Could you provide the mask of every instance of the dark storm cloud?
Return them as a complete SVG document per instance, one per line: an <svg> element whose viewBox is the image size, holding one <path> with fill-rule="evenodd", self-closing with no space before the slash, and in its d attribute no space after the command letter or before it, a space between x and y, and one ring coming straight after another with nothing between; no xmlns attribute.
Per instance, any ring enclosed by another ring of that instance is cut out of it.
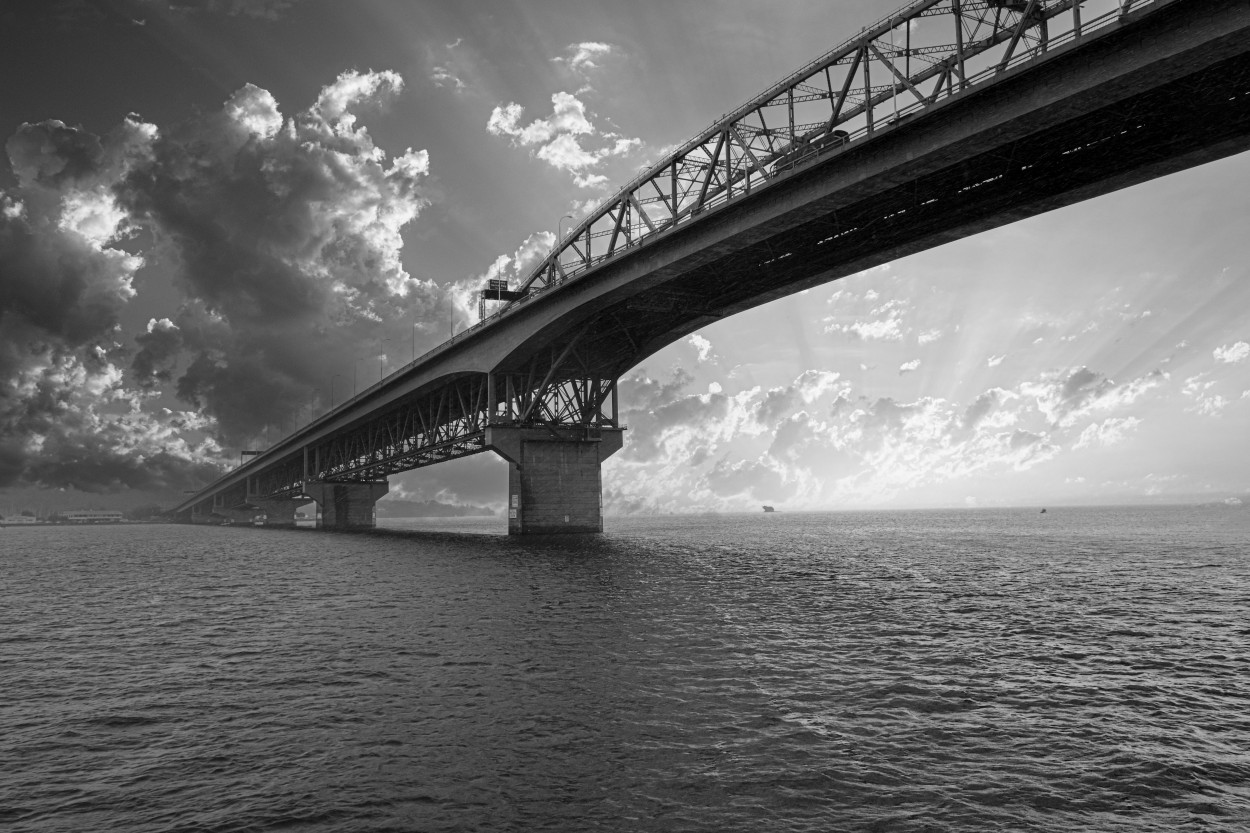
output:
<svg viewBox="0 0 1250 833"><path fill-rule="evenodd" d="M69 127L59 120L51 120L38 124L23 123L4 145L14 173L24 185L54 188L100 175L104 156L104 147L99 137L76 128Z"/></svg>
<svg viewBox="0 0 1250 833"><path fill-rule="evenodd" d="M428 169L425 152L410 151L391 157L376 146L357 116L399 94L403 79L391 72L347 72L323 89L315 103L287 119L269 92L246 84L218 110L161 131L133 115L104 137L55 121L21 126L4 146L18 186L0 193L0 484L27 483L88 489L159 488L201 483L224 455L218 442L245 446L272 429L289 428L329 401L331 384L339 398L378 379L380 346L406 359L414 327L447 303L441 288L410 277L400 263L401 231L426 204L417 187ZM119 331L120 316L134 297L133 276L145 266L155 278L170 277L185 299L177 309L158 311L145 332L130 336ZM177 414L153 404L167 381L196 414Z"/></svg>
<svg viewBox="0 0 1250 833"><path fill-rule="evenodd" d="M152 319L149 323L147 332L136 337L135 341L140 345L140 350L135 354L132 364L135 380L142 388L154 388L158 382L169 381L171 377L171 366L181 351L183 345L180 329L168 319Z"/></svg>
<svg viewBox="0 0 1250 833"><path fill-rule="evenodd" d="M382 105L402 90L402 78L390 72L348 72L326 87L312 107L286 118L269 92L248 84L228 99L220 110L172 128L154 142L151 163L133 171L120 186L122 201L132 216L167 244L167 261L188 300L169 316L177 331L142 335L133 370L150 383L157 373L176 374L178 396L211 416L224 443L242 445L268 428L290 427L308 417L312 401L321 406L379 378L379 349L389 341L391 355L404 355L415 322L423 322L447 304L441 288L411 278L400 264L401 230L426 204L418 186L428 167L424 152L410 151L389 159L357 121L357 112Z"/></svg>
<svg viewBox="0 0 1250 833"><path fill-rule="evenodd" d="M0 315L18 315L71 346L78 346L109 333L132 294L131 277L142 261L110 242L127 231L125 217L114 204L109 185L142 159L148 139L147 127L132 117L109 136L107 145L98 137L58 121L22 125L6 143L6 152L18 184L12 193L0 193Z"/></svg>
<svg viewBox="0 0 1250 833"><path fill-rule="evenodd" d="M132 277L144 260L121 246L132 229L125 212L117 204L111 187L135 167L145 163L154 128L133 116L101 138L58 121L21 125L4 146L17 186L0 194L0 486L24 483L49 486L150 485L177 480L176 472L204 464L182 441L162 431L123 394L117 326L122 312L133 296Z"/></svg>
<svg viewBox="0 0 1250 833"><path fill-rule="evenodd" d="M28 462L26 476L30 481L58 488L71 488L87 492L107 492L129 489L176 493L186 489L198 488L220 475L219 466L206 460L194 460L162 448L151 448L144 433L135 433L136 425L128 425L124 419L96 422L91 421L58 425L44 441L39 453Z"/></svg>

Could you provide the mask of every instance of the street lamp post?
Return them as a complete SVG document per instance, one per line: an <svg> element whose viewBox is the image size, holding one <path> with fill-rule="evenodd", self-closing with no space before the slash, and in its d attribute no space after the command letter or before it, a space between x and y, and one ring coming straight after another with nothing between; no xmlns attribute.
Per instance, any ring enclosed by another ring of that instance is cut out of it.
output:
<svg viewBox="0 0 1250 833"><path fill-rule="evenodd" d="M558 223L558 236L555 245L557 249L562 242L563 238L562 224L564 219L576 219L572 214L565 214L560 219Z"/></svg>

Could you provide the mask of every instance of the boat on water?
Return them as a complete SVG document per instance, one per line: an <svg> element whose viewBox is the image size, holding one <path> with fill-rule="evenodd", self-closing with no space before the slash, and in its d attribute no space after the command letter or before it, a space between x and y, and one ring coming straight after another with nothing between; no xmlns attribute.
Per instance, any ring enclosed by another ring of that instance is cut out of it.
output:
<svg viewBox="0 0 1250 833"><path fill-rule="evenodd" d="M776 511L773 506L764 505L762 510L766 513L772 513Z"/></svg>

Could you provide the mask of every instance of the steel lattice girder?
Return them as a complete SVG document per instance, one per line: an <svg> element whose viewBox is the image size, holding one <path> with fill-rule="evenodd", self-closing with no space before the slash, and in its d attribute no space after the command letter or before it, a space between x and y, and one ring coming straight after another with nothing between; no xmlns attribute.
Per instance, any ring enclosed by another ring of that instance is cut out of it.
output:
<svg viewBox="0 0 1250 833"><path fill-rule="evenodd" d="M554 362L542 367L535 363L527 372L471 375L458 378L431 393L374 416L335 437L277 462L246 481L246 490L228 498L237 505L253 499L300 495L307 480L356 481L380 480L397 473L485 451L486 425L544 426L617 426L615 378L558 374L563 362ZM565 349L563 359L567 360L575 351Z"/></svg>
<svg viewBox="0 0 1250 833"><path fill-rule="evenodd" d="M1179 0L919 0L873 25L726 116L635 179L557 242L551 254L526 277L516 294L500 311L531 300L536 293L641 245L648 238L685 223L707 209L769 185L814 160L870 136L883 125L896 123L1058 48L1068 45L1121 21L1126 15Z"/></svg>

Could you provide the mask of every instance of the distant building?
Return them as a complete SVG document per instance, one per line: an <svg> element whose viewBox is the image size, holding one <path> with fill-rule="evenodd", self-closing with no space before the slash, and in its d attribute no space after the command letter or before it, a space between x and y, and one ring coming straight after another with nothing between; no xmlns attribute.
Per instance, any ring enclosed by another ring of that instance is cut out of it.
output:
<svg viewBox="0 0 1250 833"><path fill-rule="evenodd" d="M64 523L83 524L119 523L123 521L123 513L119 511L103 510L73 510L59 513L59 520Z"/></svg>
<svg viewBox="0 0 1250 833"><path fill-rule="evenodd" d="M0 518L0 526L21 525L28 525L40 523L35 517L23 515L11 515Z"/></svg>

